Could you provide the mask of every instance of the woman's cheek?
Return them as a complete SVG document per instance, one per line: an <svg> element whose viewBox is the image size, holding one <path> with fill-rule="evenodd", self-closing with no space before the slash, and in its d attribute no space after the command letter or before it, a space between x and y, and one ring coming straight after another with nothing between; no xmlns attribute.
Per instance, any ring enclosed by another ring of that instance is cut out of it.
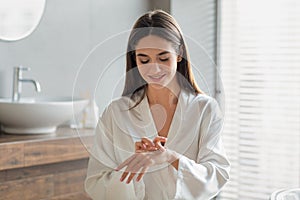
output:
<svg viewBox="0 0 300 200"><path fill-rule="evenodd" d="M141 65L139 65L138 68L138 70L143 79L145 80L147 72L147 68L145 66Z"/></svg>

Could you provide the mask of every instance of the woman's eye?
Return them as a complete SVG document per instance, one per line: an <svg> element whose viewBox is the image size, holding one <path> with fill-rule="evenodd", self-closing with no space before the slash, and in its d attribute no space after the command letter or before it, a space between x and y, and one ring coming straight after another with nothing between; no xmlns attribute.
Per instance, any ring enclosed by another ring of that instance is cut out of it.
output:
<svg viewBox="0 0 300 200"><path fill-rule="evenodd" d="M169 58L159 58L160 61L164 62L169 60Z"/></svg>
<svg viewBox="0 0 300 200"><path fill-rule="evenodd" d="M148 60L140 60L141 63L144 64L148 63L150 61Z"/></svg>

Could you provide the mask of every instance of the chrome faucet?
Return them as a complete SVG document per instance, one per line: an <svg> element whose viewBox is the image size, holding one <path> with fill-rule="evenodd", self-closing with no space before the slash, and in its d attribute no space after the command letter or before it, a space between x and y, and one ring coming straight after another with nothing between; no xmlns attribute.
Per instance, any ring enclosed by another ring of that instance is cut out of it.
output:
<svg viewBox="0 0 300 200"><path fill-rule="evenodd" d="M39 92L41 91L41 88L39 82L36 81L31 79L22 79L22 71L29 71L30 69L31 68L20 66L18 67L14 67L13 80L13 88L12 101L15 102L19 101L20 100L20 96L22 91L22 82L30 82L34 84L35 88L36 91Z"/></svg>

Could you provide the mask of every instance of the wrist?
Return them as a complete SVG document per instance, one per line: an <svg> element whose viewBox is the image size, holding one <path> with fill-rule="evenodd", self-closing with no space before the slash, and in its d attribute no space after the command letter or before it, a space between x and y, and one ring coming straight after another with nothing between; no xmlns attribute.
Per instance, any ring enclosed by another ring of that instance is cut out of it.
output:
<svg viewBox="0 0 300 200"><path fill-rule="evenodd" d="M168 157L167 162L171 164L176 161L179 160L179 154L177 152L167 149L168 155Z"/></svg>
<svg viewBox="0 0 300 200"><path fill-rule="evenodd" d="M170 150L168 150L168 163L172 165L176 170L178 170L179 164L180 153L179 155L177 152Z"/></svg>

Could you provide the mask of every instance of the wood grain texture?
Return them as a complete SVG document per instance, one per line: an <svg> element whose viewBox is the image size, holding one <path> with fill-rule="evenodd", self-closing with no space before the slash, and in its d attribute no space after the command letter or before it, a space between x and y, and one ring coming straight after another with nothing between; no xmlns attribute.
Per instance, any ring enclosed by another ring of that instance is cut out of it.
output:
<svg viewBox="0 0 300 200"><path fill-rule="evenodd" d="M78 192L80 193L75 193L67 195L63 195L51 198L51 200L93 200L89 197L88 196L88 195L84 193L82 193Z"/></svg>
<svg viewBox="0 0 300 200"><path fill-rule="evenodd" d="M0 170L7 169L22 167L24 163L24 156L23 152L24 148L24 144L20 143L15 143L13 144L0 144Z"/></svg>
<svg viewBox="0 0 300 200"><path fill-rule="evenodd" d="M89 155L87 151L81 142L79 138L67 138L65 139L56 140L50 141L36 142L28 143L24 144L24 166L31 166L35 165L52 163L77 159L84 158L88 157Z"/></svg>
<svg viewBox="0 0 300 200"><path fill-rule="evenodd" d="M86 200L90 199L84 190L84 181L86 176L86 172L88 161L87 157L84 159L64 162L46 165L34 166L24 168L16 169L12 169L0 171L0 176L4 176L3 177L0 183L0 199L11 200L31 200L54 199L79 199Z"/></svg>
<svg viewBox="0 0 300 200"><path fill-rule="evenodd" d="M15 169L4 170L0 171L0 182L17 180L22 179L47 175L52 174L67 173L71 171L82 170L86 170L88 162L87 158L83 159L71 161L68 161L64 162L51 164L36 166L27 167Z"/></svg>
<svg viewBox="0 0 300 200"><path fill-rule="evenodd" d="M32 199L44 199L53 196L53 176L51 175L46 175L48 176L43 176L24 179L0 183L0 193L1 199L9 200Z"/></svg>
<svg viewBox="0 0 300 200"><path fill-rule="evenodd" d="M91 148L93 139L93 130L82 130L82 135L78 135L74 130L67 128L59 128L56 133L47 135L9 135L0 133L0 171L2 170L23 167L60 162L64 161L80 159L90 157L87 149Z"/></svg>
<svg viewBox="0 0 300 200"><path fill-rule="evenodd" d="M63 194L70 193L75 193L79 191L84 191L84 187L83 180L85 180L86 174L86 169L82 169L80 170L76 170L68 172L58 173L54 175L54 196L65 195Z"/></svg>
<svg viewBox="0 0 300 200"><path fill-rule="evenodd" d="M75 200L90 200L84 189L84 183L89 155L87 148L91 147L93 140L93 130L82 130L82 136L77 135L74 130L66 128L59 128L56 133L47 135L7 135L0 132L0 199L11 200L66 200L70 199Z"/></svg>

